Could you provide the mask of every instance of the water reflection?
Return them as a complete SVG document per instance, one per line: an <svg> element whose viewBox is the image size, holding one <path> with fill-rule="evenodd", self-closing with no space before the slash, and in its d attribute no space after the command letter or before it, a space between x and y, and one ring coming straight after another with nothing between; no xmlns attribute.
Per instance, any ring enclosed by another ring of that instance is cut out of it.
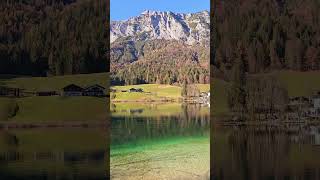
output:
<svg viewBox="0 0 320 180"><path fill-rule="evenodd" d="M212 136L213 140L211 145L212 155L212 173L213 179L220 180L231 180L235 179L244 180L274 180L292 180L296 179L313 180L320 179L320 148L319 143L320 131L320 127L314 126L307 126L275 127L269 126L247 127L221 127L215 126L212 130L213 134Z"/></svg>
<svg viewBox="0 0 320 180"><path fill-rule="evenodd" d="M209 154L209 137L210 127L209 108L198 105L182 105L178 104L174 105L160 104L162 105L152 105L141 107L135 107L134 109L141 109L141 113L129 114L120 114L125 111L118 109L114 109L112 116L111 151L111 178L114 179L203 179L209 179L210 152ZM126 112L132 112L129 108Z"/></svg>
<svg viewBox="0 0 320 180"><path fill-rule="evenodd" d="M26 180L49 179L62 179L71 180L76 179L91 180L106 179L106 166L105 162L108 157L106 153L106 145L105 141L106 133L101 130L95 129L53 129L39 130L34 129L30 130L20 130L0 131L0 179Z"/></svg>

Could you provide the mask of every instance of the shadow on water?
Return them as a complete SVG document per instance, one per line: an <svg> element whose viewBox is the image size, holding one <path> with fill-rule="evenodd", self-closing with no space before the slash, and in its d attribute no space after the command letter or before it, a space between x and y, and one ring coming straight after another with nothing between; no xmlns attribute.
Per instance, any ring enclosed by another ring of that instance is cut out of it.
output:
<svg viewBox="0 0 320 180"><path fill-rule="evenodd" d="M214 126L212 129L211 139L212 137L211 152L212 159L211 164L211 169L212 179L217 180L232 180L236 179L241 180L292 180L296 179L313 180L320 179L320 127L313 126L305 127L299 126L284 130L283 128L266 126L248 127L238 127L240 126L228 127Z"/></svg>
<svg viewBox="0 0 320 180"><path fill-rule="evenodd" d="M106 179L106 159L109 158L106 150L107 146L105 142L106 133L99 129L53 129L39 130L34 129L30 130L23 130L1 131L0 134L0 179L21 180L44 180L51 179L82 180L99 180Z"/></svg>

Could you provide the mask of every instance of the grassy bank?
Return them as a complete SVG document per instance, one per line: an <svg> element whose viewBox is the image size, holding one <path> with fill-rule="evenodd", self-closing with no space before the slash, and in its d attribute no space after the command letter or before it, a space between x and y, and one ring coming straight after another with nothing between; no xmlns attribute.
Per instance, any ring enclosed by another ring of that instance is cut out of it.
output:
<svg viewBox="0 0 320 180"><path fill-rule="evenodd" d="M127 116L131 117L135 116L136 117L150 117L169 116L176 116L183 115L184 111L184 110L181 103L175 103L177 102L169 103L151 103L153 104L147 103L134 102L131 102L127 103L111 103L110 105L110 109L113 117L123 117ZM205 107L201 108L194 109L198 115L207 115L211 112L209 112L209 108ZM191 111L190 106L189 104L189 111Z"/></svg>
<svg viewBox="0 0 320 180"><path fill-rule="evenodd" d="M61 97L57 96L47 97L35 97L30 97L14 99L5 99L6 103L0 103L0 109L2 113L2 117L1 121L10 122L21 123L25 123L58 122L78 122L82 121L87 122L93 121L106 120L107 114L107 103L106 98L84 97ZM10 116L12 112L13 101L18 108L14 116Z"/></svg>
<svg viewBox="0 0 320 180"><path fill-rule="evenodd" d="M155 104L147 104L136 102L132 102L134 103L112 103L110 109L112 113L112 116L139 116L143 117L147 116L150 117L159 115L159 112L165 112L165 115L175 115L179 113L181 113L181 104L177 103L173 103ZM140 113L134 114L129 111L131 110L142 110L142 112Z"/></svg>
<svg viewBox="0 0 320 180"><path fill-rule="evenodd" d="M181 97L181 92L182 88L178 86L169 85L157 84L144 84L140 85L122 86L117 86L111 87L117 91L115 93L111 93L112 101L115 102L133 102L160 101L178 101ZM210 90L210 84L197 84L198 89L202 92L206 92ZM132 88L139 88L143 89L144 93L134 92L121 92L123 91L127 91Z"/></svg>
<svg viewBox="0 0 320 180"><path fill-rule="evenodd" d="M15 116L16 110L16 101L13 99L8 98L0 97L0 120L4 120L5 121L14 116Z"/></svg>

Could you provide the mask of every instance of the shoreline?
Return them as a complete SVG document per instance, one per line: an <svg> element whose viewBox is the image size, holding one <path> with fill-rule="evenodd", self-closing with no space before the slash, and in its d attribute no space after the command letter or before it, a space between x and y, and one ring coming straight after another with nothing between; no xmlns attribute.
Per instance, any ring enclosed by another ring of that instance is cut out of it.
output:
<svg viewBox="0 0 320 180"><path fill-rule="evenodd" d="M106 129L109 127L109 123L107 121L103 122L102 121L98 122L63 122L59 123L55 122L41 123L31 123L33 122L28 123L22 122L24 123L15 122L11 122L5 123L1 122L0 125L0 132L1 130L16 129L45 129L50 128L54 129L61 128L97 128Z"/></svg>
<svg viewBox="0 0 320 180"><path fill-rule="evenodd" d="M320 121L318 120L314 120L312 121L273 121L262 121L264 122L258 121L251 121L247 122L235 121L234 122L230 121L214 121L213 120L212 125L225 126L225 127L230 126L243 126L250 127L266 126L281 127L286 126L305 125L309 126L316 125L320 125Z"/></svg>
<svg viewBox="0 0 320 180"><path fill-rule="evenodd" d="M200 103L196 100L192 99L194 100L186 99L188 100L181 100L182 98L179 100L174 99L170 100L111 100L110 103L154 103L152 102L161 103L185 103L202 104L208 104L206 103Z"/></svg>
<svg viewBox="0 0 320 180"><path fill-rule="evenodd" d="M174 103L180 102L181 101L173 100L111 100L110 103L150 103L154 102L165 103L173 102Z"/></svg>

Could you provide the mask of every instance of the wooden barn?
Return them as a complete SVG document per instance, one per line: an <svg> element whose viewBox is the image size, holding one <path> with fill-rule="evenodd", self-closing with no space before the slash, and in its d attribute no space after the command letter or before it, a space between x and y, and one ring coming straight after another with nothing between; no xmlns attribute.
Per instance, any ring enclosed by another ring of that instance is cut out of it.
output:
<svg viewBox="0 0 320 180"><path fill-rule="evenodd" d="M64 87L63 90L62 95L65 96L83 96L83 90L85 90L81 87L74 84L70 84L70 85Z"/></svg>
<svg viewBox="0 0 320 180"><path fill-rule="evenodd" d="M96 85L92 85L87 87L83 90L83 95L86 96L90 96L101 97L106 96L105 92L105 88L104 87L97 84L94 84Z"/></svg>

